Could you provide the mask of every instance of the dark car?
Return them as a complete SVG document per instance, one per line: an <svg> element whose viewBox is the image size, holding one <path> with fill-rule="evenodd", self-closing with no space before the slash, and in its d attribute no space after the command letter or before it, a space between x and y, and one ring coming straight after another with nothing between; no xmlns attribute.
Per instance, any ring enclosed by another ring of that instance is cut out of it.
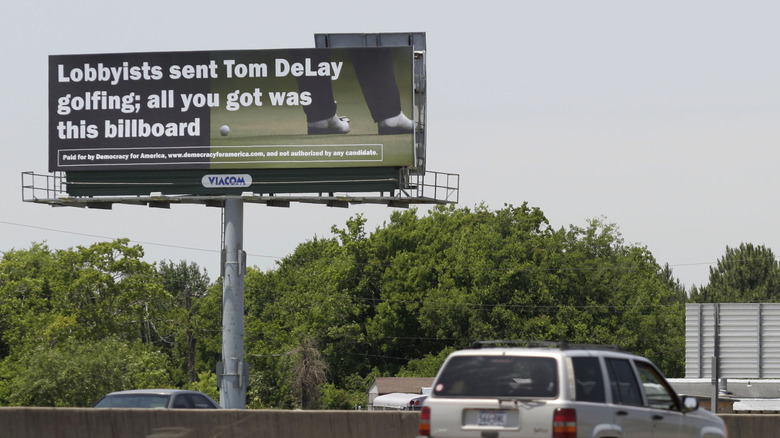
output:
<svg viewBox="0 0 780 438"><path fill-rule="evenodd" d="M145 389L143 390L130 390L113 392L108 394L93 405L94 408L131 408L162 409L168 408L185 409L221 409L220 405L206 394L196 391L172 389Z"/></svg>

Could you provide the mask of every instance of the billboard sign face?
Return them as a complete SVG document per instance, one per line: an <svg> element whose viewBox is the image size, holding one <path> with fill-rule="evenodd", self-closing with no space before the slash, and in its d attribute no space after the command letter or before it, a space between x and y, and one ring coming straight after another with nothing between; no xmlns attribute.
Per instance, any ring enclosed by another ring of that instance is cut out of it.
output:
<svg viewBox="0 0 780 438"><path fill-rule="evenodd" d="M411 47L374 47L236 51L170 52L49 56L49 171L221 169L380 167L405 167L414 165L413 83L413 53Z"/></svg>

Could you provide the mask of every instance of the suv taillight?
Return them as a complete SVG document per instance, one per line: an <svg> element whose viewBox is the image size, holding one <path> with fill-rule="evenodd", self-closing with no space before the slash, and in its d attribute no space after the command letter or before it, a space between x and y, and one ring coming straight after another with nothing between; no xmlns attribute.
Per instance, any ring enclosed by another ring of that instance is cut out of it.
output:
<svg viewBox="0 0 780 438"><path fill-rule="evenodd" d="M430 436L430 407L426 406L423 406L420 412L419 422L418 427L418 436Z"/></svg>
<svg viewBox="0 0 780 438"><path fill-rule="evenodd" d="M577 434L576 412L575 409L569 409L559 408L554 411L553 422L553 438L576 438Z"/></svg>

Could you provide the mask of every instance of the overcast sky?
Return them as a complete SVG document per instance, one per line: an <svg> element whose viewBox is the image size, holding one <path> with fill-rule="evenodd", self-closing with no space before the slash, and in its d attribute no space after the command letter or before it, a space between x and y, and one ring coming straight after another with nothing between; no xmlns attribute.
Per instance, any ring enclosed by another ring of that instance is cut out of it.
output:
<svg viewBox="0 0 780 438"><path fill-rule="evenodd" d="M559 1L469 2L395 1L385 7L376 2L334 1L237 2L233 1L43 1L6 3L0 18L3 61L0 70L0 126L3 136L0 181L0 251L29 248L33 242L43 242L58 250L123 237L144 246L148 262L188 260L206 268L213 280L219 273L220 209L199 206L175 206L168 210L118 204L110 211L65 208L22 202L21 171L47 173L48 141L47 91L48 55L61 54L291 48L313 47L315 33L425 32L427 36L428 112L428 170L460 174L460 206L473 207L483 202L493 210L526 202L543 210L553 227L583 226L593 217L617 224L627 243L647 246L661 265L668 263L685 286L707 284L709 267L731 247L747 241L780 252L780 181L778 145L780 138L780 1ZM364 213L371 231L386 222L393 209L375 204L338 209L315 205L293 205L288 209L249 204L245 208L244 244L250 264L266 270L306 239L331 236L331 225L343 226L348 217Z"/></svg>

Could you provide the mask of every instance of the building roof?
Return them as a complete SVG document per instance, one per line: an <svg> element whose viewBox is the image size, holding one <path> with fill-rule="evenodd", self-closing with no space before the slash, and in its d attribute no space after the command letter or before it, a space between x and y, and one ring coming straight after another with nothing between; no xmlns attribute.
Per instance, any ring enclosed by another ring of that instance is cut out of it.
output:
<svg viewBox="0 0 780 438"><path fill-rule="evenodd" d="M393 393L401 393L422 394L422 388L431 387L434 377L376 377L369 391L369 392L377 395L381 395Z"/></svg>

